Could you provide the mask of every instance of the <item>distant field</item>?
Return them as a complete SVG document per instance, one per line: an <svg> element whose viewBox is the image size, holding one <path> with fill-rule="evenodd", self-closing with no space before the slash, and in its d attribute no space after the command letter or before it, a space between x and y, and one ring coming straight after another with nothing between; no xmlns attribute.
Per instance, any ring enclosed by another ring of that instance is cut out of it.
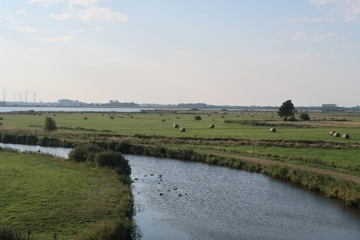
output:
<svg viewBox="0 0 360 240"><path fill-rule="evenodd" d="M46 116L52 117L60 129L53 135L76 139L80 136L84 139L96 139L100 136L105 137L111 134L111 139L119 139L128 136L138 143L159 146L164 145L176 148L191 148L208 151L209 153L224 152L231 153L235 155L256 155L263 158L267 158L304 165L308 165L356 175L360 175L360 160L359 156L360 134L360 112L309 112L311 120L305 121L285 122L273 112L231 111L147 111L145 112L122 113L117 112L111 113L70 112L71 113L50 112L40 113L43 115L20 113L1 113L3 125L0 130L5 131L22 129L44 135L44 132L41 127ZM334 130L342 134L346 133L350 135L350 139L330 136L329 132ZM186 132L179 132L179 128L173 128L174 123L186 128ZM230 139L251 141L244 144ZM274 133L269 131L273 126L278 130ZM306 141L310 141L311 145L306 147ZM195 120L195 116L200 116L201 120ZM215 128L209 128L209 124L214 124ZM170 141L166 138L174 138Z"/></svg>
<svg viewBox="0 0 360 240"><path fill-rule="evenodd" d="M149 136L187 137L208 138L229 138L259 140L303 140L324 141L335 142L333 141L360 142L360 113L309 113L312 121L283 122L274 112L241 112L231 111L227 112L203 111L196 112L184 111L174 113L170 111L159 112L131 113L111 113L114 119L110 119L109 113L105 113L103 117L100 113L80 113L76 112L66 113L55 113L57 116L52 116L52 113L44 113L40 116L29 114L20 114L4 113L0 115L5 119L1 121L4 127L10 127L23 128L33 130L40 130L46 116L50 116L55 119L56 123L59 128L58 132L69 132L105 134L109 133L133 136L137 134ZM342 134L346 133L350 135L350 139L345 140L329 136L330 130L336 130ZM185 133L179 132L179 129L173 128L174 123L187 129ZM272 134L269 130L271 127L275 127L278 131ZM196 121L193 117L199 115L202 120ZM209 124L215 124L215 129L209 129Z"/></svg>
<svg viewBox="0 0 360 240"><path fill-rule="evenodd" d="M113 218L114 210L120 202L125 203L122 197L129 198L130 194L128 186L121 184L116 173L105 169L101 169L59 158L41 155L17 153L0 152L0 209L1 223L11 225L13 229L25 234L29 228L32 232L32 235L40 239L52 239L53 233L58 232L58 239L76 239L77 234L87 230L91 230L94 225L102 220L107 220Z"/></svg>

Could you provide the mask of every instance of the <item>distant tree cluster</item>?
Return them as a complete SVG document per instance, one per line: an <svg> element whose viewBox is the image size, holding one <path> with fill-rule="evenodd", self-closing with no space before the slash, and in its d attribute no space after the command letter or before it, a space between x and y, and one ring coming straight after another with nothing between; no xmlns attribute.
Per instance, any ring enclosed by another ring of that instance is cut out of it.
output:
<svg viewBox="0 0 360 240"><path fill-rule="evenodd" d="M60 99L59 101L58 99L58 104L62 106L80 106L84 104L84 103L81 102L77 100L64 99Z"/></svg>
<svg viewBox="0 0 360 240"><path fill-rule="evenodd" d="M104 107L139 107L140 105L136 103L132 102L120 102L117 100L110 100L109 103L103 104L101 105Z"/></svg>

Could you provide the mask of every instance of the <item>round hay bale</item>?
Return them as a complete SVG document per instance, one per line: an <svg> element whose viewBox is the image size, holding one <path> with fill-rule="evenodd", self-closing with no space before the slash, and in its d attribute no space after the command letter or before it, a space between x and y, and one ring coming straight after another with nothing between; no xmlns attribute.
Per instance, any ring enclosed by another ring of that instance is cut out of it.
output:
<svg viewBox="0 0 360 240"><path fill-rule="evenodd" d="M344 134L343 133L342 138L347 139L351 138L350 137L349 134Z"/></svg>
<svg viewBox="0 0 360 240"><path fill-rule="evenodd" d="M114 116L110 116L110 119L114 119Z"/></svg>
<svg viewBox="0 0 360 240"><path fill-rule="evenodd" d="M1 121L0 124L1 127L3 125Z"/></svg>
<svg viewBox="0 0 360 240"><path fill-rule="evenodd" d="M226 117L222 115L221 118L225 118Z"/></svg>
<svg viewBox="0 0 360 240"><path fill-rule="evenodd" d="M104 113L100 114L103 116L104 116Z"/></svg>
<svg viewBox="0 0 360 240"><path fill-rule="evenodd" d="M186 129L184 128L180 128L179 131L182 132L186 132Z"/></svg>
<svg viewBox="0 0 360 240"><path fill-rule="evenodd" d="M160 116L163 116L163 114L160 114Z"/></svg>
<svg viewBox="0 0 360 240"><path fill-rule="evenodd" d="M176 117L176 119L179 119L179 117Z"/></svg>
<svg viewBox="0 0 360 240"><path fill-rule="evenodd" d="M333 135L336 131L331 131L330 130L329 135Z"/></svg>
<svg viewBox="0 0 360 240"><path fill-rule="evenodd" d="M179 125L178 124L174 124L173 127L175 128L179 128Z"/></svg>
<svg viewBox="0 0 360 240"><path fill-rule="evenodd" d="M276 128L270 128L270 132L276 132Z"/></svg>
<svg viewBox="0 0 360 240"><path fill-rule="evenodd" d="M161 122L165 122L165 119L163 118L162 117Z"/></svg>
<svg viewBox="0 0 360 240"><path fill-rule="evenodd" d="M0 117L0 120L3 120L3 117Z"/></svg>
<svg viewBox="0 0 360 240"><path fill-rule="evenodd" d="M85 117L82 118L85 120L89 119L85 116Z"/></svg>
<svg viewBox="0 0 360 240"><path fill-rule="evenodd" d="M56 114L52 114L52 116L56 116Z"/></svg>
<svg viewBox="0 0 360 240"><path fill-rule="evenodd" d="M212 123L211 125L210 123L209 128L215 128L215 127Z"/></svg>
<svg viewBox="0 0 360 240"><path fill-rule="evenodd" d="M41 113L39 113L38 116L41 116Z"/></svg>
<svg viewBox="0 0 360 240"><path fill-rule="evenodd" d="M340 137L340 133L336 132L332 135L335 137Z"/></svg>
<svg viewBox="0 0 360 240"><path fill-rule="evenodd" d="M133 118L133 115L129 116L132 118Z"/></svg>

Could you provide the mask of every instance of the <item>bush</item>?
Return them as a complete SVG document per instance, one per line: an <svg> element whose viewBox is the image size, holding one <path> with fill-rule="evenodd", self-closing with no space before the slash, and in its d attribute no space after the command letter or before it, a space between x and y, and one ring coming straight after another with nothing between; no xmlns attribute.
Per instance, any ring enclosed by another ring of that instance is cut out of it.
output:
<svg viewBox="0 0 360 240"><path fill-rule="evenodd" d="M94 161L94 158L95 154L100 152L104 151L104 149L97 145L90 143L86 144L84 144L76 146L73 150L71 150L68 156L70 160L72 160L76 162L93 161Z"/></svg>
<svg viewBox="0 0 360 240"><path fill-rule="evenodd" d="M309 121L310 119L310 115L309 117L308 113L301 113L300 115L300 119L304 120L305 121Z"/></svg>
<svg viewBox="0 0 360 240"><path fill-rule="evenodd" d="M37 144L41 146L56 147L62 147L61 141L57 138L46 137L46 136L44 137L39 139Z"/></svg>
<svg viewBox="0 0 360 240"><path fill-rule="evenodd" d="M108 152L104 152L96 153L94 157L94 162L100 167L109 167L116 170L118 174L130 175L131 173L131 168L128 162L129 161L125 159L121 153L119 153L111 151L106 151Z"/></svg>
<svg viewBox="0 0 360 240"><path fill-rule="evenodd" d="M55 120L54 120L50 117L46 117L45 120L43 128L46 131L55 131L57 130L57 126L56 125Z"/></svg>
<svg viewBox="0 0 360 240"><path fill-rule="evenodd" d="M293 116L292 116L287 119L289 121L296 121L296 118ZM285 120L285 121L286 121L286 120Z"/></svg>
<svg viewBox="0 0 360 240"><path fill-rule="evenodd" d="M202 116L197 116L193 117L195 118L195 120L199 121L197 120L202 120L201 117Z"/></svg>
<svg viewBox="0 0 360 240"><path fill-rule="evenodd" d="M4 225L0 225L0 239L3 240L24 240L27 238L24 235L19 232L14 231L14 230L9 227Z"/></svg>

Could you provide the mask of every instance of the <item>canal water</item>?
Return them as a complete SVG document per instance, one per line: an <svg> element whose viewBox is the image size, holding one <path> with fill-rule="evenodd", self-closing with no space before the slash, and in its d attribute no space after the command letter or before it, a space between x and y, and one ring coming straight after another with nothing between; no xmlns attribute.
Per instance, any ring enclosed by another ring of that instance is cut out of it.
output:
<svg viewBox="0 0 360 240"><path fill-rule="evenodd" d="M360 210L344 206L339 200L326 198L320 195L291 184L282 182L264 175L198 163L131 155L125 155L132 168L131 176L133 180L132 189L135 201L136 213L134 217L143 234L143 240L158 239L209 239L304 239L324 240L339 239L360 240ZM71 149L51 148L46 148L55 155L66 157ZM24 146L24 150L39 150L38 146ZM0 144L0 147L11 147L7 144ZM16 145L19 150L22 146ZM40 151L46 151L42 147Z"/></svg>
<svg viewBox="0 0 360 240"><path fill-rule="evenodd" d="M303 239L325 240L334 239L360 239L360 214L359 209L346 207L337 200L326 198L320 195L257 173L252 173L199 163L187 162L170 159L164 159L149 157L126 155L132 167L132 178L136 179L133 184L133 193L135 197L135 203L138 208L135 218L142 230L145 239L205 239L209 240L230 239Z"/></svg>

